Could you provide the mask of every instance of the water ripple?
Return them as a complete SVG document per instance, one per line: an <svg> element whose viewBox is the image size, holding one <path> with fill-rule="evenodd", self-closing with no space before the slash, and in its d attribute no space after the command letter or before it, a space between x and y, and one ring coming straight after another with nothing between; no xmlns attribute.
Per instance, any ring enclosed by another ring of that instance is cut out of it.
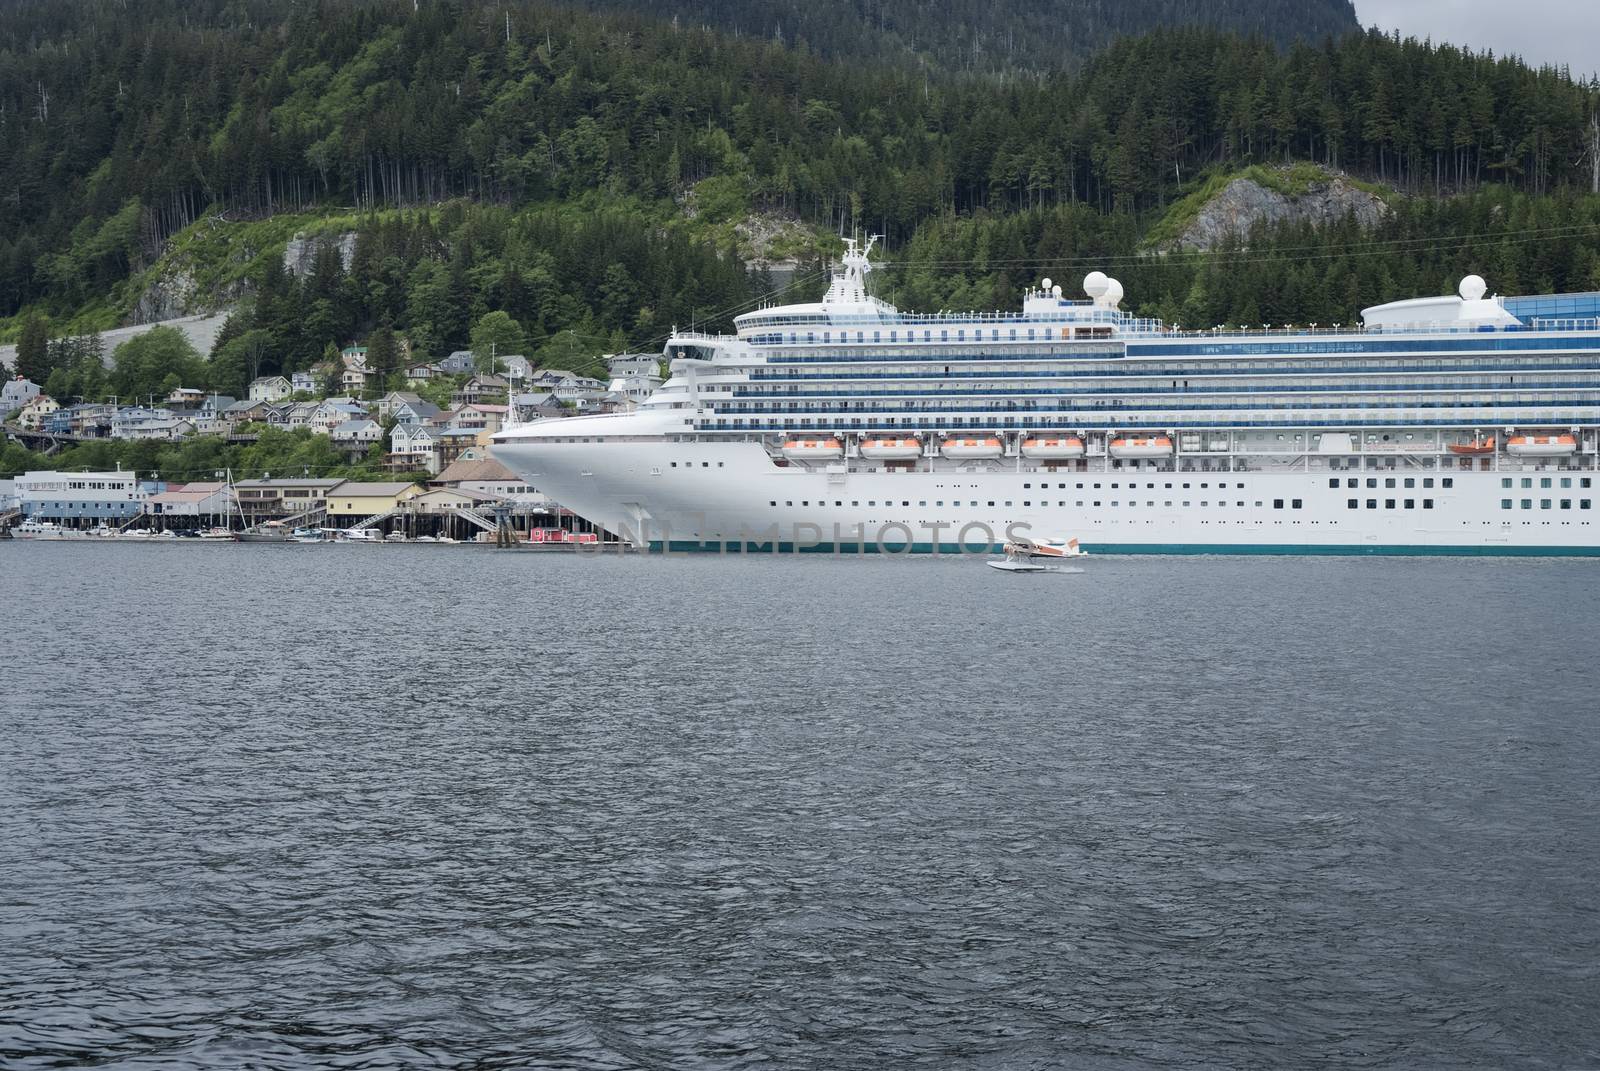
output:
<svg viewBox="0 0 1600 1071"><path fill-rule="evenodd" d="M1571 1067L1600 1064L1600 952L1596 670L1584 647L1596 566L1585 562L1095 559L1081 576L999 578L969 560L547 557L432 548L131 547L33 544L0 548L8 604L28 613L0 636L0 740L0 1067L451 1068Z"/></svg>

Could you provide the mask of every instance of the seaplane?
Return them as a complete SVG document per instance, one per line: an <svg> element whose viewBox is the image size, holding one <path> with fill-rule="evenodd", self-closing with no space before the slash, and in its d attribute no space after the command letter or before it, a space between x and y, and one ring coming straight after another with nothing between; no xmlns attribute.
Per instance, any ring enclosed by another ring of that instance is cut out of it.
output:
<svg viewBox="0 0 1600 1071"><path fill-rule="evenodd" d="M986 563L992 568L1003 571L1020 573L1074 571L1079 570L1064 570L1046 563L1056 560L1088 556L1076 538L1064 539L1031 539L1027 537L1015 537L1004 545L1004 558Z"/></svg>

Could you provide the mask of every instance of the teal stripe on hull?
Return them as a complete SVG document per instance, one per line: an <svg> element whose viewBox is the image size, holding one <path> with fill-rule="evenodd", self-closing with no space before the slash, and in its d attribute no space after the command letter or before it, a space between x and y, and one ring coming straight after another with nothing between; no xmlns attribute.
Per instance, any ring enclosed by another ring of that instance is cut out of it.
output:
<svg viewBox="0 0 1600 1071"><path fill-rule="evenodd" d="M1084 544L1084 550L1093 555L1208 555L1391 556L1548 557L1600 557L1600 546L1537 547L1523 546L1456 546L1359 544L1341 545L1271 544ZM798 553L843 554L884 553L943 554L947 555L999 553L1003 548L940 543L936 551L932 543L875 545L818 543L796 546L793 542L769 543L704 542L672 540L665 549L672 553L740 553L747 554ZM663 541L651 541L650 551L663 552Z"/></svg>

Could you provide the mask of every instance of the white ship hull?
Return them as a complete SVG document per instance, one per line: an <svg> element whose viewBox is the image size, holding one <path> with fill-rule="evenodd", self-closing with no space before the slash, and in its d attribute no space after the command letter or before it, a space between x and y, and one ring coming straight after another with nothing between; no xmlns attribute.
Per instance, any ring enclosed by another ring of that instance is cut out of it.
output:
<svg viewBox="0 0 1600 1071"><path fill-rule="evenodd" d="M825 468L777 467L762 446L754 441L636 442L594 440L584 443L497 442L494 454L570 509L630 543L662 548L957 552L963 549L998 549L1012 535L1077 539L1092 553L1600 554L1600 472L1571 470L1467 471L1418 470L1262 472L1060 471L926 471L826 472Z"/></svg>

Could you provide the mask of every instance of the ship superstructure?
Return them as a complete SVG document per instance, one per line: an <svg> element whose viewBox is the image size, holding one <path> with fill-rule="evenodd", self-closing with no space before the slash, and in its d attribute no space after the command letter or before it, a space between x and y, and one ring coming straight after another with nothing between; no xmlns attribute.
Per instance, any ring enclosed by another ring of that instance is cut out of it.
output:
<svg viewBox="0 0 1600 1071"><path fill-rule="evenodd" d="M1085 300L1068 300L1049 278L1026 292L1018 312L912 314L869 294L870 248L851 244L822 301L761 309L736 318L736 335L674 334L664 347L672 377L633 412L551 420L508 428L495 436L494 453L554 499L632 543L669 547L951 550L1004 544L1010 534L1079 539L1090 552L1600 553L1596 479L1600 451L1600 294L1502 300L1469 275L1455 295L1398 301L1363 310L1361 324L1232 331L1180 331L1122 310L1122 285L1098 271L1084 279Z"/></svg>

